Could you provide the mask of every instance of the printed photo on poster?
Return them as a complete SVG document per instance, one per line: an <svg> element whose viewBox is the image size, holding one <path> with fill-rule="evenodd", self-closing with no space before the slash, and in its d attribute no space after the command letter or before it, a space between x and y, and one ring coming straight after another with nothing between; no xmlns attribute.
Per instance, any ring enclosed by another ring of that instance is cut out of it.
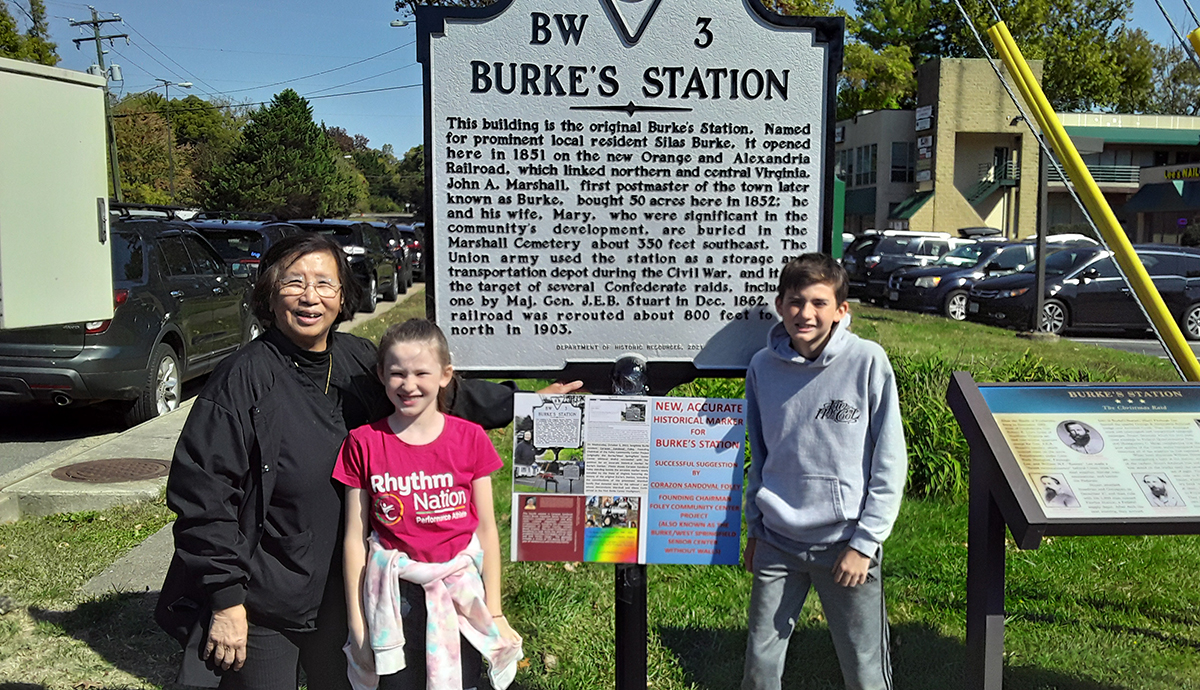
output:
<svg viewBox="0 0 1200 690"><path fill-rule="evenodd" d="M1070 449L1082 454L1098 454L1104 449L1104 439L1095 428L1081 421L1075 420L1065 420L1059 424L1056 431L1059 439Z"/></svg>
<svg viewBox="0 0 1200 690"><path fill-rule="evenodd" d="M513 487L515 492L539 492L582 495L584 491L584 396L569 395L540 398L535 396L516 396L514 405Z"/></svg>
<svg viewBox="0 0 1200 690"><path fill-rule="evenodd" d="M1151 472L1149 473L1133 473L1134 480L1138 483L1150 505L1155 508L1171 508L1186 507L1186 503L1179 497L1178 491L1165 472Z"/></svg>
<svg viewBox="0 0 1200 690"><path fill-rule="evenodd" d="M591 562L634 563L638 562L638 526L640 522L640 498L627 496L589 496L587 500L584 542L584 561Z"/></svg>
<svg viewBox="0 0 1200 690"><path fill-rule="evenodd" d="M1030 474L1035 484L1041 488L1040 494L1042 501L1047 507L1062 508L1077 508L1081 505L1063 474Z"/></svg>

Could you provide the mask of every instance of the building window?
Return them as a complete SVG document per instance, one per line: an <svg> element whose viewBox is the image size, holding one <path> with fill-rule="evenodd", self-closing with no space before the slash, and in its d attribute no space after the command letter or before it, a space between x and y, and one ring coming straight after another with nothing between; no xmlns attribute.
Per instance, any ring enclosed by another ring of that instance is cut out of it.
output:
<svg viewBox="0 0 1200 690"><path fill-rule="evenodd" d="M891 157L891 182L910 183L914 182L916 152L914 142L893 142Z"/></svg>
<svg viewBox="0 0 1200 690"><path fill-rule="evenodd" d="M856 148L855 173L856 185L867 185L876 183L876 176L877 170L876 166L877 148L877 143Z"/></svg>
<svg viewBox="0 0 1200 690"><path fill-rule="evenodd" d="M844 149L836 152L835 157L835 175L846 183L848 187L853 186L854 180L853 149Z"/></svg>

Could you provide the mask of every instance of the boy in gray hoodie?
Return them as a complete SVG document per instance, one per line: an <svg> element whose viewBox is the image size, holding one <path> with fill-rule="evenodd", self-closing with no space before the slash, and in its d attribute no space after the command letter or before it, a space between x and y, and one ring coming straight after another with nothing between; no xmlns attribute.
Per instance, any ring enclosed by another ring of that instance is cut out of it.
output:
<svg viewBox="0 0 1200 690"><path fill-rule="evenodd" d="M849 332L848 285L844 269L827 255L811 253L793 259L782 269L775 307L782 321L769 330L768 346L754 355L746 374L747 425L752 453L744 507L750 535L744 555L745 567L754 574L749 613L749 631L742 688L746 690L780 688L788 642L811 586L820 597L847 688L851 690L883 690L892 688L887 625L881 574L882 547L898 514L907 470L907 458L893 370L882 348Z"/></svg>

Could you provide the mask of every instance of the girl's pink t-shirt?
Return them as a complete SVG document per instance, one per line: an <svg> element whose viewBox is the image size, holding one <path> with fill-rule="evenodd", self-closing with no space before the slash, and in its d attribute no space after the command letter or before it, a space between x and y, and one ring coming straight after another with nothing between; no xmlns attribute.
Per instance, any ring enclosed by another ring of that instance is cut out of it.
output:
<svg viewBox="0 0 1200 690"><path fill-rule="evenodd" d="M332 477L347 486L366 490L370 496L370 524L385 547L405 552L416 561L434 563L446 562L466 548L478 525L478 515L473 501L472 482L502 467L502 461L481 426L446 414L443 432L428 445L411 445L398 438L391 430L387 418L353 429L344 442Z"/></svg>

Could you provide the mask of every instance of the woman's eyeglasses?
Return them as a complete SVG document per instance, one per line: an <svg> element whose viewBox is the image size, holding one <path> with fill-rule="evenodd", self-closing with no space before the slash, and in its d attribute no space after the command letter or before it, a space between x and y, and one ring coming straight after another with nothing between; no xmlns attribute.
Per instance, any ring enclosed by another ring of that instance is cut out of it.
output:
<svg viewBox="0 0 1200 690"><path fill-rule="evenodd" d="M338 295L341 287L338 283L328 280L320 280L308 282L298 279L291 279L278 282L278 293L283 296L299 296L304 294L311 285L319 296L325 298L332 298Z"/></svg>

